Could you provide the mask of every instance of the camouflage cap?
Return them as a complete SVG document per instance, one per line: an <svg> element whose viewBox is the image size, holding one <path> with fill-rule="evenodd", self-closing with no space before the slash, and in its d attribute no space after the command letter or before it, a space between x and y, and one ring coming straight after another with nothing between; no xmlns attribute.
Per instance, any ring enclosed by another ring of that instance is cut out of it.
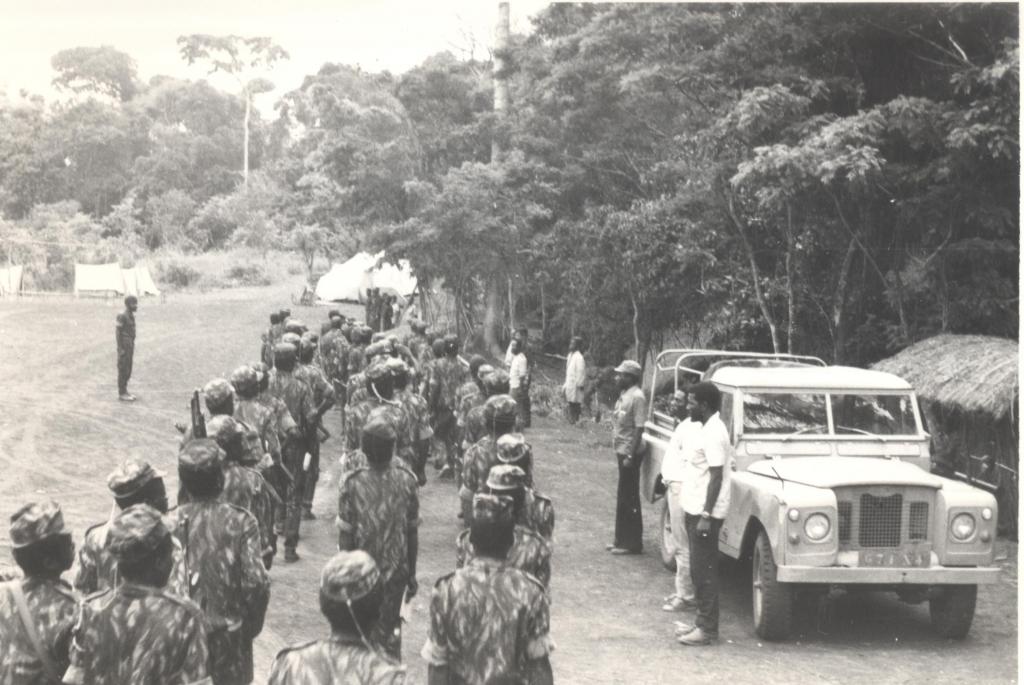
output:
<svg viewBox="0 0 1024 685"><path fill-rule="evenodd" d="M146 461L130 458L123 462L110 473L107 479L107 486L115 498L121 498L128 497L136 493L144 486L155 478L161 478L164 474L156 470Z"/></svg>
<svg viewBox="0 0 1024 685"><path fill-rule="evenodd" d="M54 535L69 533L65 528L61 508L55 501L35 502L24 505L10 517L10 524L9 535L12 549L24 548Z"/></svg>
<svg viewBox="0 0 1024 685"><path fill-rule="evenodd" d="M318 343L320 336L319 334L313 331L307 331L301 334L301 340L304 341L309 340L314 344Z"/></svg>
<svg viewBox="0 0 1024 685"><path fill-rule="evenodd" d="M139 561L152 554L169 535L171 526L160 512L148 504L140 503L129 507L118 514L109 526L106 539L106 548L119 561Z"/></svg>
<svg viewBox="0 0 1024 685"><path fill-rule="evenodd" d="M472 505L472 522L477 523L511 523L512 517L513 502L510 497L498 495L480 493L473 496Z"/></svg>
<svg viewBox="0 0 1024 685"><path fill-rule="evenodd" d="M507 464L517 464L530 455L531 449L522 433L509 433L498 438L496 446L498 460Z"/></svg>
<svg viewBox="0 0 1024 685"><path fill-rule="evenodd" d="M262 382L266 376L269 371L269 366L265 363L263 361L252 364L251 368L255 371L257 378L258 382Z"/></svg>
<svg viewBox="0 0 1024 685"><path fill-rule="evenodd" d="M316 341L310 338L304 336L300 342L299 349L302 354L307 354L315 350L317 346Z"/></svg>
<svg viewBox="0 0 1024 685"><path fill-rule="evenodd" d="M483 382L487 376L495 371L495 368L489 364L485 363L480 365L477 371L476 378L482 382Z"/></svg>
<svg viewBox="0 0 1024 685"><path fill-rule="evenodd" d="M275 360L281 360L294 359L297 353L297 346L286 342L282 342L275 345L274 350L274 354Z"/></svg>
<svg viewBox="0 0 1024 685"><path fill-rule="evenodd" d="M300 345L302 337L298 333L290 332L284 334L281 338L281 342L287 344L293 345L297 350Z"/></svg>
<svg viewBox="0 0 1024 685"><path fill-rule="evenodd" d="M364 374L365 378L369 381L376 381L387 377L390 375L390 371L385 363L375 363L365 369Z"/></svg>
<svg viewBox="0 0 1024 685"><path fill-rule="evenodd" d="M230 375L230 381L236 393L246 395L255 393L261 380L256 369L247 365L236 368Z"/></svg>
<svg viewBox="0 0 1024 685"><path fill-rule="evenodd" d="M242 439L244 435L244 431L240 423L230 416L224 415L218 415L213 417L206 422L207 436L215 440L217 444L227 453L229 447L236 449L242 446ZM225 454L225 456L234 456Z"/></svg>
<svg viewBox="0 0 1024 685"><path fill-rule="evenodd" d="M510 395L504 394L492 396L486 400L484 407L484 417L489 421L505 419L510 420L515 418L517 410L517 405L515 400Z"/></svg>
<svg viewBox="0 0 1024 685"><path fill-rule="evenodd" d="M618 374L630 375L638 379L642 376L642 370L640 364L633 360L623 360L613 371Z"/></svg>
<svg viewBox="0 0 1024 685"><path fill-rule="evenodd" d="M295 319L289 319L285 321L284 328L286 332L293 333L300 335L308 329L302 321Z"/></svg>
<svg viewBox="0 0 1024 685"><path fill-rule="evenodd" d="M178 457L178 464L179 472L196 473L209 473L221 468L225 458L225 454L215 440L208 438L190 440L181 451Z"/></svg>
<svg viewBox="0 0 1024 685"><path fill-rule="evenodd" d="M372 343L368 345L364 351L364 355L368 360L374 357L385 353L385 349L378 343Z"/></svg>
<svg viewBox="0 0 1024 685"><path fill-rule="evenodd" d="M220 405L230 399L234 396L234 389L228 381L222 378L217 378L208 382L203 388L203 394L207 405Z"/></svg>
<svg viewBox="0 0 1024 685"><path fill-rule="evenodd" d="M349 602L357 600L369 594L380 582L380 572L372 557L363 550L339 552L329 559L322 570L320 578L320 591L325 597L338 602Z"/></svg>
<svg viewBox="0 0 1024 685"><path fill-rule="evenodd" d="M397 439L397 433L386 409L382 407L378 407L370 412L364 425L362 431L364 435L370 435L380 439L393 441Z"/></svg>
<svg viewBox="0 0 1024 685"><path fill-rule="evenodd" d="M384 363L385 367L393 374L409 374L409 367L402 359L395 357L389 357Z"/></svg>
<svg viewBox="0 0 1024 685"><path fill-rule="evenodd" d="M427 327L427 323L423 321L417 319L410 322L410 327L414 332L422 334L426 331Z"/></svg>
<svg viewBox="0 0 1024 685"><path fill-rule="evenodd" d="M485 388L491 390L499 388L507 388L510 381L509 373L502 369L496 369L482 378Z"/></svg>
<svg viewBox="0 0 1024 685"><path fill-rule="evenodd" d="M502 490L509 491L526 487L526 474L524 470L518 466L509 464L499 464L492 467L489 472L486 483L487 487L493 490Z"/></svg>

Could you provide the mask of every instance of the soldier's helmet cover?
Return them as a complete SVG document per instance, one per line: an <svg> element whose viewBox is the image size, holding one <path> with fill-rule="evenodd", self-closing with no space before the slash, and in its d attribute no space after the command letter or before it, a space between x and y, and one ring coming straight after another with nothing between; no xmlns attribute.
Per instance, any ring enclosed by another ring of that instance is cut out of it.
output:
<svg viewBox="0 0 1024 685"><path fill-rule="evenodd" d="M133 495L155 478L162 478L165 474L156 470L147 461L129 458L115 468L109 475L107 479L107 487L116 498L124 498Z"/></svg>
<svg viewBox="0 0 1024 685"><path fill-rule="evenodd" d="M497 457L502 463L511 464L520 464L531 455L531 449L522 433L511 433L499 437L496 444L497 450Z"/></svg>
<svg viewBox="0 0 1024 685"><path fill-rule="evenodd" d="M260 380L257 370L251 366L246 365L237 368L230 374L230 381L236 393L245 396L251 396L257 392Z"/></svg>
<svg viewBox="0 0 1024 685"><path fill-rule="evenodd" d="M295 358L297 349L295 345L287 342L282 342L275 345L274 350L274 354L275 360L294 360Z"/></svg>
<svg viewBox="0 0 1024 685"><path fill-rule="evenodd" d="M516 401L509 395L503 394L488 398L484 406L484 417L488 422L506 420L514 420L517 409Z"/></svg>
<svg viewBox="0 0 1024 685"><path fill-rule="evenodd" d="M219 415L211 418L206 424L208 436L214 439L219 446L226 451L228 447L241 446L241 441L244 435L243 427L233 417L225 415Z"/></svg>
<svg viewBox="0 0 1024 685"><path fill-rule="evenodd" d="M282 343L290 344L297 349L301 344L302 339L300 335L296 333L292 332L288 332L283 335L281 339Z"/></svg>
<svg viewBox="0 0 1024 685"><path fill-rule="evenodd" d="M490 523L495 524L510 523L512 519L513 499L506 496L481 493L474 495L472 503L472 519L474 523Z"/></svg>
<svg viewBox="0 0 1024 685"><path fill-rule="evenodd" d="M390 375L390 371L386 365L382 363L375 363L365 370L364 374L368 382L372 382L386 378Z"/></svg>
<svg viewBox="0 0 1024 685"><path fill-rule="evenodd" d="M320 591L325 597L338 602L352 602L369 594L380 582L380 572L372 557L363 550L339 552L329 559L322 570L320 578Z"/></svg>
<svg viewBox="0 0 1024 685"><path fill-rule="evenodd" d="M518 466L510 464L499 464L492 467L489 472L486 483L487 487L492 490L509 491L513 491L522 488L526 486L526 474L524 470Z"/></svg>
<svg viewBox="0 0 1024 685"><path fill-rule="evenodd" d="M220 447L215 440L208 438L189 440L179 454L178 461L179 471L194 474L207 474L215 472L222 468L225 457L224 451Z"/></svg>
<svg viewBox="0 0 1024 685"><path fill-rule="evenodd" d="M222 378L217 378L208 382L203 388L203 394L207 404L221 405L234 396L234 389L228 381Z"/></svg>
<svg viewBox="0 0 1024 685"><path fill-rule="evenodd" d="M489 364L485 363L480 365L478 369L477 368L476 378L482 382L484 381L487 376L495 371L495 368Z"/></svg>
<svg viewBox="0 0 1024 685"><path fill-rule="evenodd" d="M9 535L12 549L18 549L23 548L41 541L54 535L69 533L65 528L61 507L55 502L51 501L27 503L10 516L10 524Z"/></svg>
<svg viewBox="0 0 1024 685"><path fill-rule="evenodd" d="M170 525L160 512L148 504L140 503L127 508L119 513L110 524L107 535L106 545L111 554L120 561L135 561L144 559L159 547L162 542L170 535Z"/></svg>
<svg viewBox="0 0 1024 685"><path fill-rule="evenodd" d="M301 335L308 329L302 321L295 319L288 319L285 323L285 331L288 333L293 333Z"/></svg>
<svg viewBox="0 0 1024 685"><path fill-rule="evenodd" d="M489 392L493 392L499 389L507 389L510 382L509 374L502 369L497 369L483 377L484 388Z"/></svg>
<svg viewBox="0 0 1024 685"><path fill-rule="evenodd" d="M397 440L397 433L393 424L389 418L386 410L382 407L379 407L370 412L364 425L362 430L364 435L372 436L380 440L389 441L393 441Z"/></svg>

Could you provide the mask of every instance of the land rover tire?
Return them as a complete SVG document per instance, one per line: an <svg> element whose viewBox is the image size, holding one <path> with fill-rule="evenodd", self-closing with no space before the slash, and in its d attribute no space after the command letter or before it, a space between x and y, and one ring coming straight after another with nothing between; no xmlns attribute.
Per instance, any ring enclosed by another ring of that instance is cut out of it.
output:
<svg viewBox="0 0 1024 685"><path fill-rule="evenodd" d="M676 570L676 566L674 550L675 544L671 528L668 503L668 495L661 499L660 527L659 548L662 564L669 571L674 573Z"/></svg>
<svg viewBox="0 0 1024 685"><path fill-rule="evenodd" d="M969 632L975 610L977 595L977 585L947 585L938 587L929 601L931 624L936 633L942 637L954 639L963 639Z"/></svg>
<svg viewBox="0 0 1024 685"><path fill-rule="evenodd" d="M757 635L766 640L778 641L787 639L791 633L793 620L794 590L791 585L777 581L777 566L774 561L770 543L766 533L762 529L758 534L754 545L752 559L752 598L754 627Z"/></svg>

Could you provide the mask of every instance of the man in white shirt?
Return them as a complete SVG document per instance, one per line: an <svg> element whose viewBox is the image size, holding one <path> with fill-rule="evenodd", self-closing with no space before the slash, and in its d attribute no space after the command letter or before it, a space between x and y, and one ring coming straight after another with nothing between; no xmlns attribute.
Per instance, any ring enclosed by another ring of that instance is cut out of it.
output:
<svg viewBox="0 0 1024 685"><path fill-rule="evenodd" d="M566 372L563 390L568 406L568 417L569 423L575 425L580 418L586 378L586 369L584 357L581 351L582 341L581 337L575 336L570 340L569 352L566 362Z"/></svg>
<svg viewBox="0 0 1024 685"><path fill-rule="evenodd" d="M683 630L677 639L680 643L690 646L710 645L717 642L719 613L718 546L719 532L728 509L730 496L730 481L733 453L728 431L719 414L721 394L717 386L709 382L700 382L688 388L690 415L693 420L702 423L698 448L688 452L689 459L686 465L682 499L690 551L691 576L696 591L697 607L696 625L690 630Z"/></svg>
<svg viewBox="0 0 1024 685"><path fill-rule="evenodd" d="M678 419L683 419L676 426L671 437L661 465L661 476L666 488L666 502L672 535L673 549L676 567L674 593L667 597L662 607L664 611L680 611L696 608L696 595L691 577L689 544L686 532L682 497L687 464L692 458L692 454L699 446L703 424L690 418L687 403L687 393L677 390L671 399L670 412Z"/></svg>
<svg viewBox="0 0 1024 685"><path fill-rule="evenodd" d="M511 347L512 358L509 366L510 388L510 394L516 401L519 415L520 425L523 429L530 427L529 374L528 358L524 352L524 344L517 339L513 339Z"/></svg>

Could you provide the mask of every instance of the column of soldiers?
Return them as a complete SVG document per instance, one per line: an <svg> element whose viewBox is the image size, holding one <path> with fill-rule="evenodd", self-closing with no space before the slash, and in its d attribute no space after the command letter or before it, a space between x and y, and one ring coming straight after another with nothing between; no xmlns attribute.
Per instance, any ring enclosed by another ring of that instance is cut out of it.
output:
<svg viewBox="0 0 1024 685"><path fill-rule="evenodd" d="M402 683L406 675L401 663L401 607L418 593L419 496L432 448L439 454L439 479L456 479L463 531L454 542L456 571L437 580L430 599L430 634L421 654L429 663L431 683L551 682L549 608L554 516L552 503L535 490L532 453L518 427L507 374L474 356L466 369L455 335L430 340L424 323L414 320L409 338L375 335L370 327L331 311L318 336L284 310L272 314L257 361L203 386L206 412L180 425L177 507L170 508L163 474L142 460L127 460L107 477L113 503L109 519L87 530L77 555L57 503L30 503L11 516L10 538L20 572L0 592L0 678L2 683L251 683L253 676L253 640L261 632L270 594L268 572L283 536L285 563L299 562L300 521L312 517L312 503L319 476L324 414L337 406L344 430L337 518L339 551L320 572L320 607L331 628L331 638L296 645L281 652L274 661L269 683ZM71 586L60 579L71 569Z"/></svg>

